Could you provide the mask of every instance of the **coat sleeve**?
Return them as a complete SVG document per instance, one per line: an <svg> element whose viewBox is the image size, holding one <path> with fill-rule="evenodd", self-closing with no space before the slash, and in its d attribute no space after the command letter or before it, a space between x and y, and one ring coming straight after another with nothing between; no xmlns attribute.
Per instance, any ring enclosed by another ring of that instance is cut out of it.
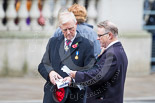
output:
<svg viewBox="0 0 155 103"><path fill-rule="evenodd" d="M50 39L47 45L46 50L44 54L40 64L39 63L38 70L39 72L45 80L49 81L49 73L54 69L52 67L50 57L49 59L50 55L49 53L50 51L50 45L52 41L51 39Z"/></svg>
<svg viewBox="0 0 155 103"><path fill-rule="evenodd" d="M89 84L92 80L93 82L93 84L103 83L103 82L107 81L112 78L116 71L117 67L117 61L116 56L110 53L108 54L106 54L106 58L107 59L103 60L105 58L101 58L101 60L102 62L98 64L97 63L90 69L86 71L81 72L79 71L76 73L75 78L76 83L82 83L90 85Z"/></svg>

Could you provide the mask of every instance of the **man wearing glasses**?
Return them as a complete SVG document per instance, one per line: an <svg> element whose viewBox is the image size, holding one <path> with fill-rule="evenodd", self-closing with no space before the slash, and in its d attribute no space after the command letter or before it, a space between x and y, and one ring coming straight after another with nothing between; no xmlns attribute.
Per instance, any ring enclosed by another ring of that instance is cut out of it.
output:
<svg viewBox="0 0 155 103"><path fill-rule="evenodd" d="M89 68L93 66L95 59L94 54L93 43L87 39L81 36L80 37L80 32L76 31L77 26L77 22L75 17L73 13L71 12L64 12L60 14L59 19L59 26L61 29L63 33L63 35L56 37L51 37L49 41L46 48L46 51L38 68L39 73L43 76L43 78L47 81L44 87L44 98L43 103L59 103L57 102L64 103L85 103L86 99L85 90L79 90L79 88L75 87L66 87L70 89L66 89L65 87L65 91L61 88L58 92L54 90L53 89L54 85L56 85L56 80L58 80L65 77L67 81L71 81L71 77L66 77L69 76L60 69L65 65L73 70L84 70Z"/></svg>
<svg viewBox="0 0 155 103"><path fill-rule="evenodd" d="M98 35L98 39L100 42L101 47L105 47L105 51L98 57L97 61L93 67L87 71L82 72L78 71L72 71L70 74L71 77L74 78L76 83L80 83L81 85L88 86L89 91L92 91L88 94L87 95L87 103L123 103L124 83L125 83L126 73L127 69L128 61L126 54L120 41L118 41L118 30L116 26L111 22L106 20L107 21L102 22L98 24L98 32L97 30Z"/></svg>

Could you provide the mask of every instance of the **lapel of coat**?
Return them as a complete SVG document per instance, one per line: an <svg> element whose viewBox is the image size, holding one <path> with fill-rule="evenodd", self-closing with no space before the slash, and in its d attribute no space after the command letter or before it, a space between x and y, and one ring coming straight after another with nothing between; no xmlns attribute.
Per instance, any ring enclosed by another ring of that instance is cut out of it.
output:
<svg viewBox="0 0 155 103"><path fill-rule="evenodd" d="M63 53L63 55L60 55L61 56L61 61L65 60L66 58L68 58L69 56L71 56L72 53L79 48L79 44L82 41L82 39L80 35L78 32L70 48L65 54ZM77 44L77 47L73 48L73 45L76 45ZM63 47L62 47L64 51L64 44ZM77 43L78 43L78 44Z"/></svg>
<svg viewBox="0 0 155 103"><path fill-rule="evenodd" d="M64 52L64 36L63 35L58 38L58 43L56 45L56 53L60 53L59 54L61 60L61 62L63 58L61 57L63 57L65 53ZM57 57L56 56L56 58L57 58Z"/></svg>

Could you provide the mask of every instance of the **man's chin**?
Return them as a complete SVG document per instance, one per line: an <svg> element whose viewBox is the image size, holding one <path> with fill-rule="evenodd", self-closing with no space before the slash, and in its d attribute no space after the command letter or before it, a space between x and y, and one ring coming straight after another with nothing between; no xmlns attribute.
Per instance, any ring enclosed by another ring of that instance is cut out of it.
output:
<svg viewBox="0 0 155 103"><path fill-rule="evenodd" d="M100 47L103 48L104 46L104 45L100 43Z"/></svg>
<svg viewBox="0 0 155 103"><path fill-rule="evenodd" d="M101 49L105 47L101 46L100 49L101 47Z"/></svg>

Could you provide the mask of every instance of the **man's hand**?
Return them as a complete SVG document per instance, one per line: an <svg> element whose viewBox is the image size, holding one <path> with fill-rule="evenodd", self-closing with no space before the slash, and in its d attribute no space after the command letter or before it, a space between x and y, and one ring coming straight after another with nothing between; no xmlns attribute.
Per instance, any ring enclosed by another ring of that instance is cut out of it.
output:
<svg viewBox="0 0 155 103"><path fill-rule="evenodd" d="M62 80L64 81L62 82L69 81L69 86L71 84L72 78L70 77L66 77Z"/></svg>
<svg viewBox="0 0 155 103"><path fill-rule="evenodd" d="M75 78L76 72L78 71L71 71L70 74L71 77L74 78Z"/></svg>
<svg viewBox="0 0 155 103"><path fill-rule="evenodd" d="M53 71L52 70L49 74L50 80L52 84L56 85L55 81L59 79L63 79L62 78L57 72Z"/></svg>

